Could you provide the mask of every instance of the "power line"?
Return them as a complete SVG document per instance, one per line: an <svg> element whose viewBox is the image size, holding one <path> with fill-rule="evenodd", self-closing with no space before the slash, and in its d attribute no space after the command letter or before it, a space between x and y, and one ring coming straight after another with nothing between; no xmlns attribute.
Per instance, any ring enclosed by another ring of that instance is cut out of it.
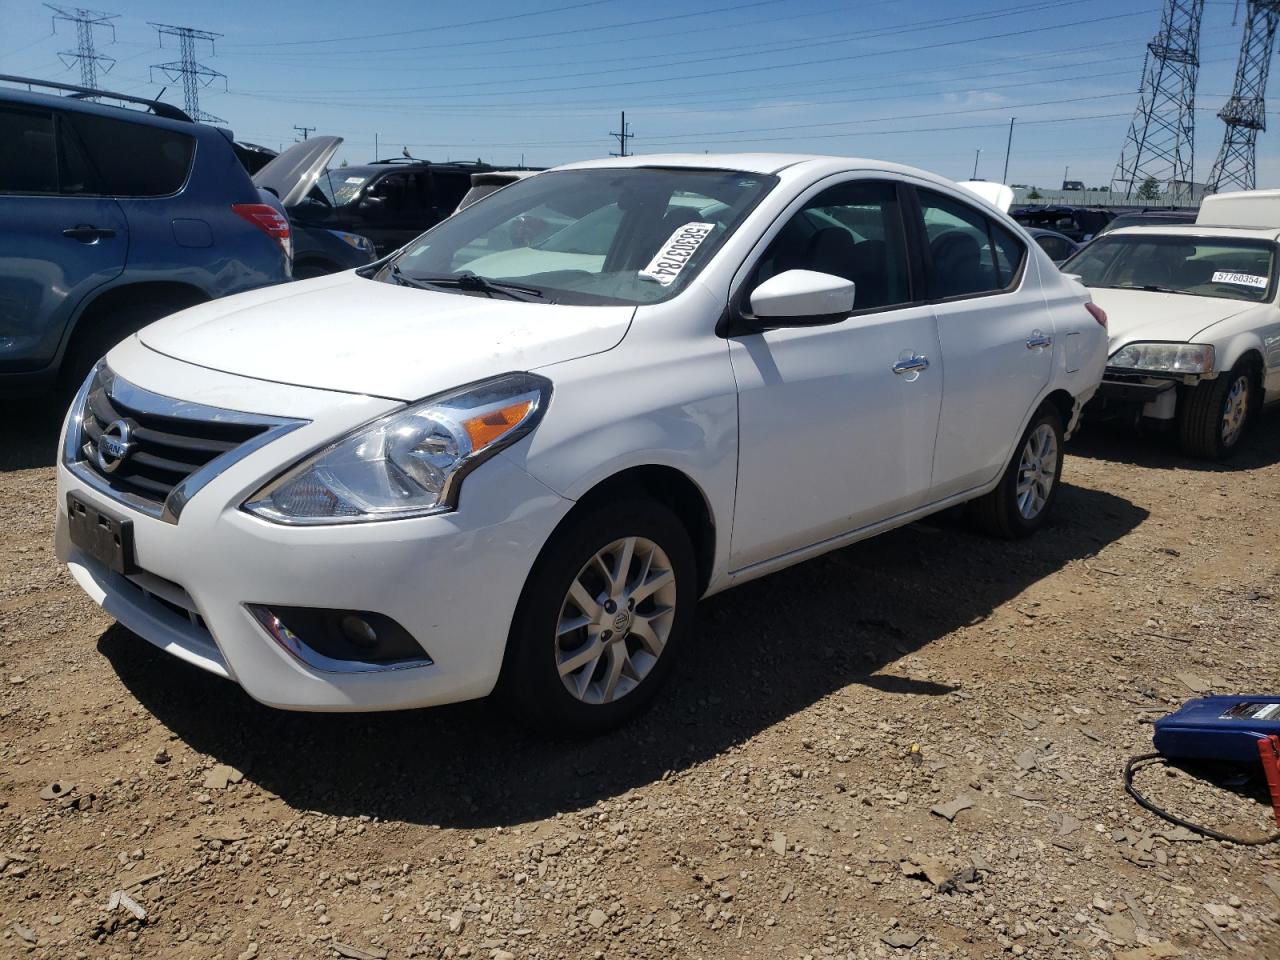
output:
<svg viewBox="0 0 1280 960"><path fill-rule="evenodd" d="M95 45L95 29L101 27L111 30L112 43L115 39L115 28L112 22L118 15L81 8L75 8L46 3L43 5L53 11L53 29L56 34L56 24L60 19L76 25L77 47L75 51L63 51L57 54L68 69L78 63L80 68L82 86L97 90L97 68L101 63L106 74L116 62L114 58L96 53Z"/></svg>
<svg viewBox="0 0 1280 960"><path fill-rule="evenodd" d="M201 111L199 105L199 90L210 85L219 78L225 82L225 74L197 62L194 43L198 40L208 41L212 53L215 40L223 34L186 27L149 22L151 26L156 28L162 49L165 35L177 38L181 59L151 66L153 70L161 70L172 82L181 77L183 83L185 111L195 120L218 123L224 123L222 119Z"/></svg>

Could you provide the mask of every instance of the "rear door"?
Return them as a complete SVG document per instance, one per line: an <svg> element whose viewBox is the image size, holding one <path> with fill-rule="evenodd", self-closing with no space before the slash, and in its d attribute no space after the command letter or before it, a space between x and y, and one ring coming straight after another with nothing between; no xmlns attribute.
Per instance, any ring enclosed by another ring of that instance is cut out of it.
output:
<svg viewBox="0 0 1280 960"><path fill-rule="evenodd" d="M946 372L933 471L933 500L939 500L989 482L1005 467L1031 408L1048 383L1052 372L1053 324L1046 307L1035 263L1022 239L975 206L944 193L919 188L917 217Z"/></svg>
<svg viewBox="0 0 1280 960"><path fill-rule="evenodd" d="M60 341L79 304L93 290L119 275L124 270L129 240L126 220L115 199L102 195L97 171L88 164L83 148L61 112L12 104L0 104L0 371L37 370L53 361Z"/></svg>

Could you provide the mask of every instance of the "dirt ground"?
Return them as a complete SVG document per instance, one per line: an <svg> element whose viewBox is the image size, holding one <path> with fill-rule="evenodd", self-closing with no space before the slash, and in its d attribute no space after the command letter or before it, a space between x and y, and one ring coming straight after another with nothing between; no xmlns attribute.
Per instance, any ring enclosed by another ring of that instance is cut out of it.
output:
<svg viewBox="0 0 1280 960"><path fill-rule="evenodd" d="M1185 461L1166 441L1093 428L1073 444L1054 524L1028 543L991 542L947 516L868 541L701 604L696 644L651 714L614 735L587 742L532 740L486 704L372 716L287 714L260 707L232 685L170 658L108 620L63 574L52 554L54 416L20 405L0 461L0 956L55 958L560 958L1091 957L1280 957L1280 852L1202 840L1140 809L1121 789L1123 760L1150 749L1150 721L1198 691L1280 691L1280 414L1263 418L1230 469ZM1261 835L1276 827L1254 785L1227 790L1184 771L1151 769L1138 782L1158 802L1230 831Z"/></svg>

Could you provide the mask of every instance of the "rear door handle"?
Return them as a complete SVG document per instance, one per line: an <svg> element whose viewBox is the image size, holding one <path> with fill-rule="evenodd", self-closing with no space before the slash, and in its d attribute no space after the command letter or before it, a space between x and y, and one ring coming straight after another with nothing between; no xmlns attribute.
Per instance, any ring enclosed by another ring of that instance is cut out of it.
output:
<svg viewBox="0 0 1280 960"><path fill-rule="evenodd" d="M897 375L926 370L929 366L929 362L927 358L921 355L913 354L910 358L897 361L893 364L892 369L893 373Z"/></svg>
<svg viewBox="0 0 1280 960"><path fill-rule="evenodd" d="M1036 329L1025 341L1027 348L1033 350L1038 348L1049 347L1052 343L1052 337L1044 334L1040 331Z"/></svg>
<svg viewBox="0 0 1280 960"><path fill-rule="evenodd" d="M96 242L100 239L111 238L115 236L115 230L108 228L101 228L91 225L81 225L67 228L62 231L63 236L88 244Z"/></svg>

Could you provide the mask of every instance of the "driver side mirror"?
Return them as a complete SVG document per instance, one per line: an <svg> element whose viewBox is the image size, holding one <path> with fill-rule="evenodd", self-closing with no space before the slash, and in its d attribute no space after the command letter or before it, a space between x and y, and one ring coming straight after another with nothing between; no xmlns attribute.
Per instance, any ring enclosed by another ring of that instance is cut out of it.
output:
<svg viewBox="0 0 1280 960"><path fill-rule="evenodd" d="M750 297L750 310L759 321L753 326L764 328L817 326L836 323L845 319L855 307L855 283L834 275L807 270L796 269L783 272L765 281L755 288Z"/></svg>

